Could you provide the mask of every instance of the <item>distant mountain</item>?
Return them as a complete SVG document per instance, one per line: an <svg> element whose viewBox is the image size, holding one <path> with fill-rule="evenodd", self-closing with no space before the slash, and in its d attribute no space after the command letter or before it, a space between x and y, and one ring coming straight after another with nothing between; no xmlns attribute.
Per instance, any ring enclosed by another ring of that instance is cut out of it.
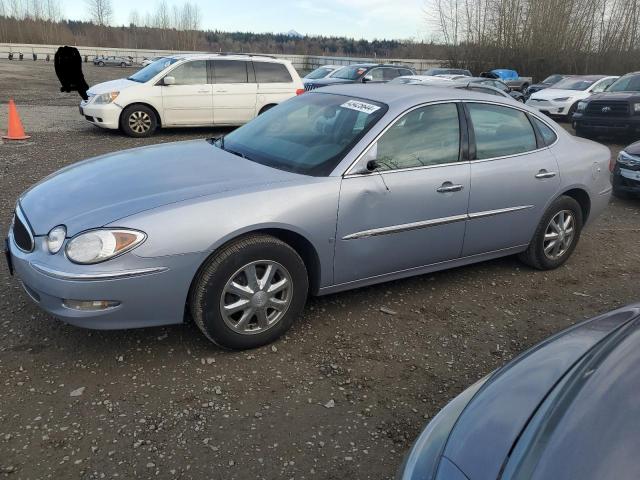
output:
<svg viewBox="0 0 640 480"><path fill-rule="evenodd" d="M295 30L292 29L287 32L285 34L290 37L301 38L305 36L301 34Z"/></svg>

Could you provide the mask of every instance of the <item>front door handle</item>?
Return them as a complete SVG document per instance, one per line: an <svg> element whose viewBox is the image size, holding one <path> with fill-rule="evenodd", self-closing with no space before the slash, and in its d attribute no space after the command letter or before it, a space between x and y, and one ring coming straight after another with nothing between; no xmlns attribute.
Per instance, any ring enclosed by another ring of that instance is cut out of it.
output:
<svg viewBox="0 0 640 480"><path fill-rule="evenodd" d="M552 178L556 176L556 172L550 172L545 169L541 169L535 176L536 179L543 179Z"/></svg>
<svg viewBox="0 0 640 480"><path fill-rule="evenodd" d="M216 90L215 93L226 93L229 91L227 90Z"/></svg>
<svg viewBox="0 0 640 480"><path fill-rule="evenodd" d="M205 94L206 94L211 92L208 90L200 90L196 93Z"/></svg>
<svg viewBox="0 0 640 480"><path fill-rule="evenodd" d="M451 182L444 182L441 187L437 188L437 192L440 193L457 192L463 190L464 186L460 184L454 184Z"/></svg>

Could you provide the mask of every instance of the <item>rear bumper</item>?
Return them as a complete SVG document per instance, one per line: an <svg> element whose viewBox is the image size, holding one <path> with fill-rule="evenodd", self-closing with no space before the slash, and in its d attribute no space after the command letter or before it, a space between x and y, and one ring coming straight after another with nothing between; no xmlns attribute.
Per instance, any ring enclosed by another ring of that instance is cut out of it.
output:
<svg viewBox="0 0 640 480"><path fill-rule="evenodd" d="M612 175L612 180L613 190L617 193L623 193L635 195L640 195L640 180L629 178L629 176L623 175L618 165L617 164Z"/></svg>
<svg viewBox="0 0 640 480"><path fill-rule="evenodd" d="M577 112L573 115L572 119L576 127L586 131L597 133L631 133L640 131L640 117L633 116L613 117L588 115Z"/></svg>
<svg viewBox="0 0 640 480"><path fill-rule="evenodd" d="M119 129L119 119L122 108L114 103L102 105L97 105L84 101L80 105L80 111L87 121L97 126L108 129Z"/></svg>

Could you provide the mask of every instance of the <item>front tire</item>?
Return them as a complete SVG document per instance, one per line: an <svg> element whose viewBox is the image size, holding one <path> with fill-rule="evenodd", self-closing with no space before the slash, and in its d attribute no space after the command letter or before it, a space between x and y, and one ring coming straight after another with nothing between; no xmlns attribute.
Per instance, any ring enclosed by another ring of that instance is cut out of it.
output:
<svg viewBox="0 0 640 480"><path fill-rule="evenodd" d="M156 114L153 109L145 105L137 104L139 105L131 105L125 108L121 114L120 119L120 128L127 136L140 138L147 137L153 134L157 128L158 124L158 119Z"/></svg>
<svg viewBox="0 0 640 480"><path fill-rule="evenodd" d="M552 203L543 216L526 251L518 256L522 262L534 268L541 270L549 270L557 268L564 264L572 254L578 243L583 225L582 209L576 200L567 196L561 196Z"/></svg>
<svg viewBox="0 0 640 480"><path fill-rule="evenodd" d="M103 67L105 66L105 63L103 61L99 61L101 62L98 62L98 66Z"/></svg>
<svg viewBox="0 0 640 480"><path fill-rule="evenodd" d="M224 247L204 264L194 282L189 297L189 308L196 324L207 338L219 346L230 349L247 349L254 348L273 342L287 331L304 308L308 291L308 276L304 262L293 248L276 238L268 235L251 235L235 241Z"/></svg>

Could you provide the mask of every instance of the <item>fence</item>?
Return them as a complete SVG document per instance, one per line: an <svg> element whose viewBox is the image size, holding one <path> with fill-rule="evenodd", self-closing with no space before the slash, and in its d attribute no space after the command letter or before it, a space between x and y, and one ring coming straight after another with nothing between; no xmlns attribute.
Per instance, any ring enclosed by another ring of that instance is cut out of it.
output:
<svg viewBox="0 0 640 480"><path fill-rule="evenodd" d="M273 57L289 60L298 71L304 72L312 70L322 65L348 65L356 63L388 63L408 66L420 73L426 69L443 65L445 61L433 59L406 59L384 58L364 58L302 55L272 54ZM193 52L166 50L156 50L92 47L76 46L82 57L90 61L97 56L125 56L132 57L135 63L140 63L146 58L182 53L213 53L211 52ZM14 60L19 60L21 53L25 60L45 60L48 54L52 62L55 53L59 46L54 45L0 43L0 58L8 58L12 52Z"/></svg>

